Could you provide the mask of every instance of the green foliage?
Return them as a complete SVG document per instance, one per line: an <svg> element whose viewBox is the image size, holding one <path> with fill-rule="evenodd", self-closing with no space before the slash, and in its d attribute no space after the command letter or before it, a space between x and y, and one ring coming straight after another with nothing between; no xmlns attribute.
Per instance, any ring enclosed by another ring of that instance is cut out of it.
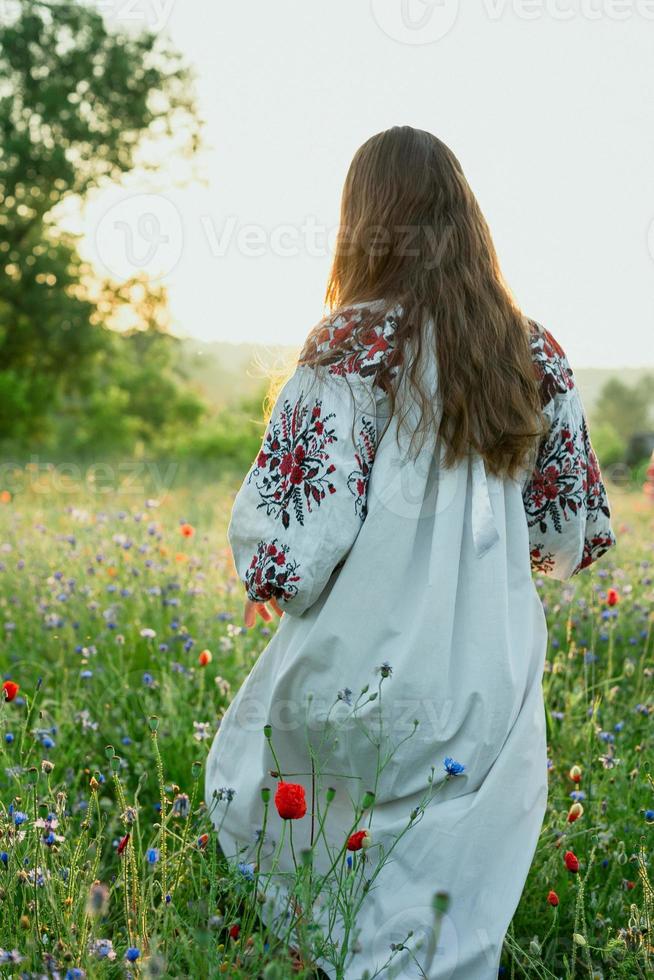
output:
<svg viewBox="0 0 654 980"><path fill-rule="evenodd" d="M605 423L594 426L592 433L592 444L600 463L602 467L608 467L624 460L626 449L626 443L619 435L611 423Z"/></svg>
<svg viewBox="0 0 654 980"><path fill-rule="evenodd" d="M649 429L652 425L650 414L654 401L654 376L646 375L629 387L616 377L606 382L600 393L594 414L597 421L602 425L610 426L618 437L626 443L634 433Z"/></svg>
<svg viewBox="0 0 654 980"><path fill-rule="evenodd" d="M153 471L154 486L139 472L116 472L109 492L91 491L52 472L16 471L11 478L14 500L0 504L0 540L5 568L0 574L0 607L6 611L0 670L22 686L17 699L0 705L0 853L0 945L25 957L10 975L84 969L88 978L124 977L126 948L140 948L135 976L310 978L311 970L295 965L288 946L266 932L257 918L257 883L221 858L202 800L202 763L226 705L269 641L269 625L241 630L242 592L225 552L225 528L236 485L206 478L173 487ZM536 580L547 612L550 639L544 683L549 719L550 786L547 813L530 874L504 949L505 976L573 980L598 976L639 980L651 975L652 953L648 929L653 913L650 810L654 809L651 775L652 706L651 521L641 497L625 494L615 497L616 526L624 526L615 552L568 583ZM311 903L301 903L300 936L305 965L321 936L311 928ZM350 902L360 877L334 874L333 887L344 881L343 904ZM569 823L570 793L583 791L583 816ZM267 827L275 840L282 831L281 821L270 802ZM354 868L371 873L375 844L374 825L370 862L357 851ZM306 866L299 854L298 888L311 895ZM580 874L569 873L562 860L567 849L580 860ZM117 959L99 958L98 940L111 940ZM52 842L43 823L51 813L58 819ZM621 594L617 606L606 605L609 585ZM519 764L508 792L522 793ZM197 653L207 647L213 660L201 668ZM180 534L181 519L196 526L192 537ZM552 888L561 902L555 910L546 901ZM116 845L129 833L131 837L119 855ZM143 503L150 495L160 498L160 506ZM580 766L580 783L570 777L574 766ZM467 927L483 930L483 917ZM28 818L16 827L16 810ZM403 684L396 674L385 684Z"/></svg>
<svg viewBox="0 0 654 980"><path fill-rule="evenodd" d="M164 357L153 338L154 326L147 317L138 326L146 328L147 340L139 341L132 335L122 345L106 331L110 317L93 293L114 291L114 305L120 305L120 287L98 286L90 269L81 262L74 237L56 228L57 205L129 172L136 164L147 165L140 152L144 140L174 134L178 151L192 153L197 145L199 128L187 71L161 37L148 33L121 35L108 30L101 15L87 4L22 0L13 19L7 16L0 27L0 260L5 274L0 279L0 441L26 444L51 442L57 410L77 400L84 423L66 450L104 443L124 450L166 428L175 409L181 422L193 422L198 416L197 399L177 391L180 382L167 372L158 391L154 381L156 356ZM152 368L134 369L139 347L141 356L154 358Z"/></svg>

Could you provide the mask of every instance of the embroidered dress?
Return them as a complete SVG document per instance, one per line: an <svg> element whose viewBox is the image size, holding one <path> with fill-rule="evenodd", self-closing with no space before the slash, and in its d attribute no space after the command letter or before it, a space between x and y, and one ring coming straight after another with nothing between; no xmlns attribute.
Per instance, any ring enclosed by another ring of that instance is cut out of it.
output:
<svg viewBox="0 0 654 980"><path fill-rule="evenodd" d="M314 851L314 873L327 875L333 857L352 831L370 830L370 847L339 858L338 873L361 902L339 969L334 965L347 933L327 884L312 913L328 942L318 963L330 977L428 977L437 980L495 980L504 936L518 903L537 843L547 800L546 741L541 679L547 642L546 621L531 571L565 580L598 559L614 542L607 499L572 372L562 350L546 329L530 322L533 358L549 426L534 464L517 479L501 479L487 473L483 459L475 453L449 469L435 435L415 458L408 453L409 434L389 417L388 397L377 381L380 365L395 363L395 315L383 313L354 350L340 354L335 345L363 312L360 306L325 321L319 342L335 354L326 367L298 366L278 397L261 448L235 500L228 534L238 574L252 600L276 598L286 614L226 713L208 758L205 795L225 854L267 870L277 847L280 886L262 912L272 930L288 931L291 912L284 904L284 875L294 868L287 829L271 804L262 846L262 787L276 790L278 764L285 781L303 785L309 812L291 826L296 858L319 835ZM436 945L433 933L435 892L451 896ZM375 792L375 808L352 820L367 791ZM424 373L437 398L436 369L432 364ZM412 420L419 408L397 389ZM271 725L274 758L262 727ZM403 943L412 952L391 952L391 943ZM332 803L325 805L327 786L336 790Z"/></svg>

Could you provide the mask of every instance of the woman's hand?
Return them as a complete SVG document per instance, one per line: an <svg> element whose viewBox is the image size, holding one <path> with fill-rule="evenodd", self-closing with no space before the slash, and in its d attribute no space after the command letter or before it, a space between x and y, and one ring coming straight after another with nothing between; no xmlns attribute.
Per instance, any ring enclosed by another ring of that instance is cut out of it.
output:
<svg viewBox="0 0 654 980"><path fill-rule="evenodd" d="M280 607L276 599L272 598L266 603L258 603L248 599L246 600L244 610L244 626L248 629L255 625L257 614L266 622L270 622L273 616L268 608L269 605L280 618L283 614L283 610Z"/></svg>

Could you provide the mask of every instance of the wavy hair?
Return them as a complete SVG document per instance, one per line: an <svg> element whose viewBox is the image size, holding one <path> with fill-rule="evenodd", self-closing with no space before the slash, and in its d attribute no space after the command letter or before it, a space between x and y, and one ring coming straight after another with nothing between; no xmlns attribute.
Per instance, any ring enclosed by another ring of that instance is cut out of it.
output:
<svg viewBox="0 0 654 980"><path fill-rule="evenodd" d="M396 356L381 365L376 380L390 395L391 416L398 411L395 371L410 385L419 405L420 424L411 436L421 444L427 431L437 429L445 448L444 465L451 466L473 449L481 454L492 473L514 477L533 451L543 427L538 381L531 354L528 321L522 315L503 278L489 229L455 154L431 133L406 126L392 128L370 138L355 154L344 185L338 238L325 298L332 316L354 304L362 308L353 330L339 332L336 346L322 352L316 341L324 321L311 332L300 355L300 363L316 365L332 361L336 352L355 348L375 322L380 323L380 300L383 312L400 308L395 334ZM437 357L438 399L425 387L421 366L424 357Z"/></svg>

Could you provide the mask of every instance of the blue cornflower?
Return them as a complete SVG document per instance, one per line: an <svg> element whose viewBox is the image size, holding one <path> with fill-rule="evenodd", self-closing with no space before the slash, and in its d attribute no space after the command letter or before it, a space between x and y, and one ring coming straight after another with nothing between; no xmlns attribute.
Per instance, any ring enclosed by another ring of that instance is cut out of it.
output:
<svg viewBox="0 0 654 980"><path fill-rule="evenodd" d="M135 962L140 956L140 950L135 947L129 947L125 954L125 958L130 962Z"/></svg>
<svg viewBox="0 0 654 980"><path fill-rule="evenodd" d="M646 822L650 823L654 823L654 810L650 809L646 809L644 815Z"/></svg>
<svg viewBox="0 0 654 980"><path fill-rule="evenodd" d="M352 703L351 699L352 693L351 689L347 688L339 690L337 695L338 699L343 701L349 705Z"/></svg>
<svg viewBox="0 0 654 980"><path fill-rule="evenodd" d="M9 857L7 852L6 851L2 851L1 853L0 851L0 860L5 866L6 868L8 865Z"/></svg>
<svg viewBox="0 0 654 980"><path fill-rule="evenodd" d="M43 843L47 846L52 846L56 841L55 835L51 830L45 835L43 837Z"/></svg>
<svg viewBox="0 0 654 980"><path fill-rule="evenodd" d="M51 749L55 747L55 742L49 735L45 734L41 736L41 743L45 749Z"/></svg>
<svg viewBox="0 0 654 980"><path fill-rule="evenodd" d="M615 724L614 729L616 732L620 732L623 730L625 722L619 722Z"/></svg>
<svg viewBox="0 0 654 980"><path fill-rule="evenodd" d="M5 743L10 744L14 742L14 737L13 733L9 732L8 731L5 735Z"/></svg>
<svg viewBox="0 0 654 980"><path fill-rule="evenodd" d="M19 826L28 821L28 815L25 813L20 811L16 811L13 815L14 825Z"/></svg>
<svg viewBox="0 0 654 980"><path fill-rule="evenodd" d="M444 767L448 776L456 776L462 774L465 768L463 764L457 762L450 757L446 757L444 760Z"/></svg>
<svg viewBox="0 0 654 980"><path fill-rule="evenodd" d="M82 670L80 673L80 678L84 679L88 679L92 677L93 675L93 671L91 670Z"/></svg>
<svg viewBox="0 0 654 980"><path fill-rule="evenodd" d="M238 869L245 878L250 881L254 880L254 864L250 864L241 862L237 865Z"/></svg>
<svg viewBox="0 0 654 980"><path fill-rule="evenodd" d="M149 864L153 865L157 863L159 859L160 853L158 848L149 848L146 853L146 857Z"/></svg>
<svg viewBox="0 0 654 980"><path fill-rule="evenodd" d="M575 790L569 793L571 799L576 802L582 802L586 797L585 792L580 790Z"/></svg>
<svg viewBox="0 0 654 980"><path fill-rule="evenodd" d="M149 673L147 672L143 674L142 680L143 684L147 687L152 687L154 684L154 677Z"/></svg>

